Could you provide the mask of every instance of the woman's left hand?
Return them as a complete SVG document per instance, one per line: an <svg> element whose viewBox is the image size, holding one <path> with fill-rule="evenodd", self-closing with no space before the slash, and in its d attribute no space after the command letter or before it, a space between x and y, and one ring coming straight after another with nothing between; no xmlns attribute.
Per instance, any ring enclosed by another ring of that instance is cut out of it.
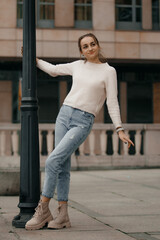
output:
<svg viewBox="0 0 160 240"><path fill-rule="evenodd" d="M128 147L129 149L131 145L134 146L134 144L124 132L125 131L119 131L118 134L119 138L126 144L128 143Z"/></svg>

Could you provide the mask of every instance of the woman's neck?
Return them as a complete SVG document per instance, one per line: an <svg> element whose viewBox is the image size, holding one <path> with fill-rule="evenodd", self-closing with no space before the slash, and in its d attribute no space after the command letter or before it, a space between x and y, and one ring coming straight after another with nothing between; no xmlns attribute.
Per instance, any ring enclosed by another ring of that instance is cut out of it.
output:
<svg viewBox="0 0 160 240"><path fill-rule="evenodd" d="M95 59L92 60L90 59L88 60L87 58L87 62L98 64L99 64L103 63L98 59L93 60Z"/></svg>

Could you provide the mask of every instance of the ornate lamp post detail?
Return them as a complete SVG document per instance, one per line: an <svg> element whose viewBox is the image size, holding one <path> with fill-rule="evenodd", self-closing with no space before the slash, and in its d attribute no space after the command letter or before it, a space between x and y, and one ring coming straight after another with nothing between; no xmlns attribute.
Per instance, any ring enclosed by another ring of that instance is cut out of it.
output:
<svg viewBox="0 0 160 240"><path fill-rule="evenodd" d="M35 0L24 0L23 5L23 70L22 90L21 113L21 153L20 176L20 194L18 207L21 209L19 215L15 216L12 223L16 227L25 227L25 223L33 216L34 210L38 203L40 195L40 178L39 155L39 148L38 125L38 107L36 91L36 86L37 82L36 77L36 45L35 22Z"/></svg>

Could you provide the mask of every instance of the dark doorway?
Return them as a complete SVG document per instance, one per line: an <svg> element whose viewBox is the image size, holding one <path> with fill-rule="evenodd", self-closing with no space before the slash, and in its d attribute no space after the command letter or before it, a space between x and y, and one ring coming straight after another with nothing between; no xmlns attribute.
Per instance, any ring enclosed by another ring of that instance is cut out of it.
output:
<svg viewBox="0 0 160 240"><path fill-rule="evenodd" d="M56 118L58 113L59 107L59 83L56 81L50 80L44 79L46 80L38 80L37 93L38 97L39 111L39 122L42 123L55 123Z"/></svg>
<svg viewBox="0 0 160 240"><path fill-rule="evenodd" d="M130 123L151 123L153 122L152 103L152 83L146 82L138 82L134 81L136 82L128 82L127 85L127 122Z"/></svg>

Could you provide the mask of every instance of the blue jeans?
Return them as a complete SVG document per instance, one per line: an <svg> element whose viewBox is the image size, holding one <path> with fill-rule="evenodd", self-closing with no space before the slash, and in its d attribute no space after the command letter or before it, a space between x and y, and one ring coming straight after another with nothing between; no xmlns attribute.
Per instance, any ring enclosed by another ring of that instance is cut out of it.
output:
<svg viewBox="0 0 160 240"><path fill-rule="evenodd" d="M65 105L64 104L61 108L56 120L55 135L55 148L49 156L46 161L45 168L45 177L42 195L49 198L52 198L54 194L57 185L57 191L58 201L68 201L68 197L70 180L71 156L72 154L86 138L89 134L92 128L94 121L94 115L84 111Z"/></svg>

